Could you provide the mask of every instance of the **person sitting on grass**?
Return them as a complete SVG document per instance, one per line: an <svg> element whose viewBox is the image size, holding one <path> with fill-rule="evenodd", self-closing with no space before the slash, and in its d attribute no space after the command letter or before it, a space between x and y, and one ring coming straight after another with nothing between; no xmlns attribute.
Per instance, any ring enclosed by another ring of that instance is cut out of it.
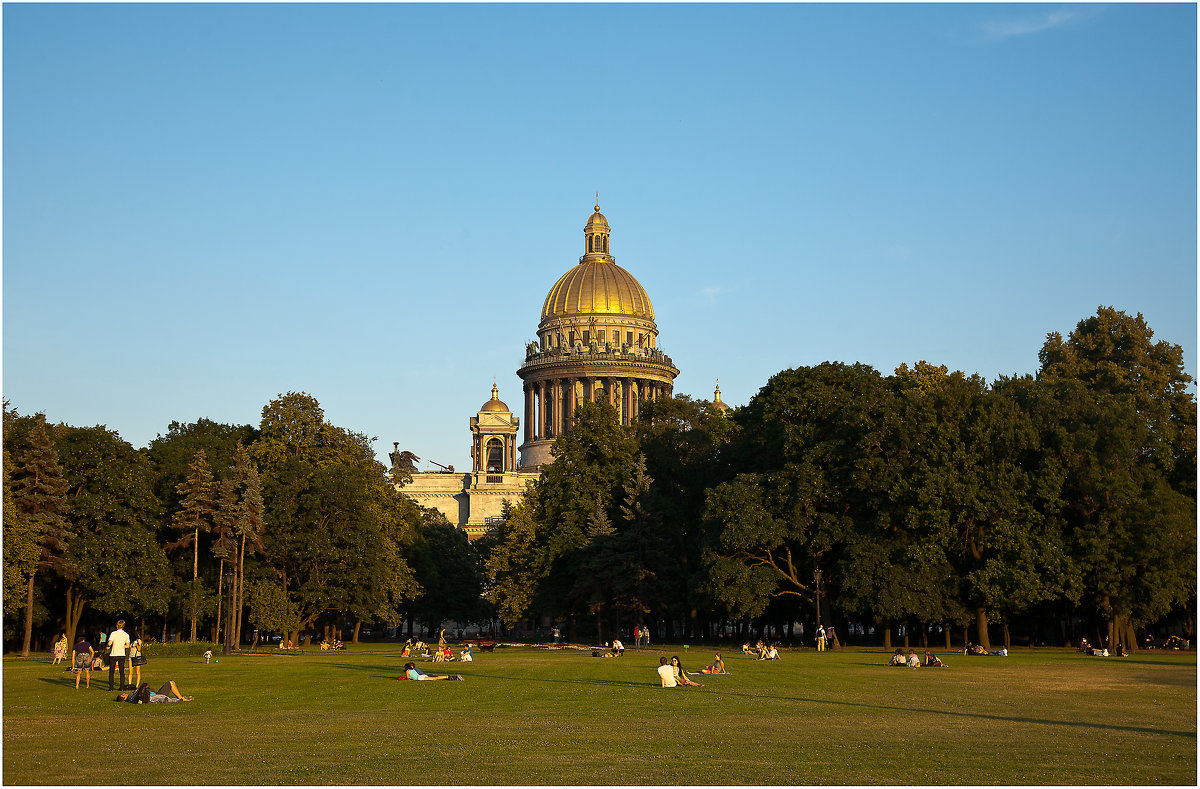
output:
<svg viewBox="0 0 1200 789"><path fill-rule="evenodd" d="M700 673L713 675L718 674L725 674L724 665L720 653L715 654L714 664L703 669Z"/></svg>
<svg viewBox="0 0 1200 789"><path fill-rule="evenodd" d="M747 655L756 653L750 646L749 642L744 642L741 649L742 653Z"/></svg>
<svg viewBox="0 0 1200 789"><path fill-rule="evenodd" d="M460 662L473 662L473 654L472 649L469 643L462 651L459 658Z"/></svg>
<svg viewBox="0 0 1200 789"><path fill-rule="evenodd" d="M942 667L943 665L942 661L935 656L930 650L926 650L924 665L926 667Z"/></svg>
<svg viewBox="0 0 1200 789"><path fill-rule="evenodd" d="M412 661L405 664L405 675L408 680L420 681L437 680L462 680L462 675L438 675L426 674L416 667Z"/></svg>
<svg viewBox="0 0 1200 789"><path fill-rule="evenodd" d="M681 686L688 687L703 687L703 684L694 682L687 677L687 674L677 656L671 657L671 664L675 677L676 682Z"/></svg>
<svg viewBox="0 0 1200 789"><path fill-rule="evenodd" d="M675 671L673 665L666 656L660 657L660 664L657 670L660 678L662 688L674 688L678 686L675 676Z"/></svg>
<svg viewBox="0 0 1200 789"><path fill-rule="evenodd" d="M623 656L624 648L623 643L618 638L614 638L612 645L612 649L614 657L619 657Z"/></svg>
<svg viewBox="0 0 1200 789"><path fill-rule="evenodd" d="M777 650L775 645L771 645L766 651L763 659L768 660L779 660L779 654Z"/></svg>
<svg viewBox="0 0 1200 789"><path fill-rule="evenodd" d="M906 661L906 666L912 668L918 668L922 665L920 659L913 650L910 649Z"/></svg>
<svg viewBox="0 0 1200 789"><path fill-rule="evenodd" d="M896 648L889 661L888 666L904 666L906 663L902 649Z"/></svg>

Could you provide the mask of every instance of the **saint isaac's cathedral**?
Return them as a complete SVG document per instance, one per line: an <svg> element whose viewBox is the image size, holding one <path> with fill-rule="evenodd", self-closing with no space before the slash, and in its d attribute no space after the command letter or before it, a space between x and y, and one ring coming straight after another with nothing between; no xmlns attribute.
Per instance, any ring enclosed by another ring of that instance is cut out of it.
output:
<svg viewBox="0 0 1200 789"><path fill-rule="evenodd" d="M571 416L579 403L606 400L616 408L622 425L632 425L645 401L671 396L678 370L658 346L658 329L650 299L636 278L617 264L610 251L610 225L597 206L585 225L585 250L578 263L554 282L544 302L535 340L527 344L525 362L517 372L523 382L525 427L500 398L495 384L490 398L470 420L472 469L470 473L438 472L412 473L412 480L402 490L419 504L439 510L475 539L500 520L504 500L517 501L542 468L552 462L551 450L555 437L571 429ZM712 405L724 411L729 407L721 401L718 386ZM394 465L402 458L398 452L393 458Z"/></svg>

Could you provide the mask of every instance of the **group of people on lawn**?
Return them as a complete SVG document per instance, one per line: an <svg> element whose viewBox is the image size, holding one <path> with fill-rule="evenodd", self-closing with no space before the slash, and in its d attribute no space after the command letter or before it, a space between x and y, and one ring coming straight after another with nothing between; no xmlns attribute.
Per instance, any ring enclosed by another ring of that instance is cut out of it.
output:
<svg viewBox="0 0 1200 789"><path fill-rule="evenodd" d="M742 646L742 654L753 655L759 660L779 660L779 654L775 645L767 643L760 639L754 647L750 646L749 642L745 642Z"/></svg>
<svg viewBox="0 0 1200 789"><path fill-rule="evenodd" d="M911 648L908 652L907 656L905 656L903 649L898 648L894 652L889 661L888 665L901 667L918 668L923 666L928 667L941 667L945 664L929 650L925 650L925 659L923 664L918 655Z"/></svg>
<svg viewBox="0 0 1200 789"><path fill-rule="evenodd" d="M99 651L81 634L72 650L72 669L75 673L75 687L77 691L81 678L85 680L85 687L89 689L92 670L102 670L106 662L109 672L109 691L114 690L114 675L119 672L120 688L123 692L116 697L122 701L153 703L192 701L192 696L182 696L174 681L168 680L155 692L150 691L148 683L141 683L141 667L147 662L142 655L142 642L140 636L131 637L124 629L125 621L119 619L115 630L110 634L102 634L101 641L106 643L106 653ZM64 632L55 646L53 665L65 659L67 637ZM129 659L129 684L126 683L126 663Z"/></svg>

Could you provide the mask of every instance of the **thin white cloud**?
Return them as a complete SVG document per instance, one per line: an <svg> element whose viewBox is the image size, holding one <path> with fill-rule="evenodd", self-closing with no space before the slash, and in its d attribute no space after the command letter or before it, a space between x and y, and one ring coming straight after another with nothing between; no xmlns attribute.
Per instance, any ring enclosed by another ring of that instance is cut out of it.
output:
<svg viewBox="0 0 1200 789"><path fill-rule="evenodd" d="M1019 36L1036 34L1050 30L1066 27L1094 16L1102 10L1100 6L1087 5L1055 9L1034 14L1026 14L1019 18L1000 20L993 20L983 23L985 34L994 39L1003 39Z"/></svg>
<svg viewBox="0 0 1200 789"><path fill-rule="evenodd" d="M719 287L709 286L701 289L701 292L704 297L707 304L714 304L716 300L716 296L723 290Z"/></svg>

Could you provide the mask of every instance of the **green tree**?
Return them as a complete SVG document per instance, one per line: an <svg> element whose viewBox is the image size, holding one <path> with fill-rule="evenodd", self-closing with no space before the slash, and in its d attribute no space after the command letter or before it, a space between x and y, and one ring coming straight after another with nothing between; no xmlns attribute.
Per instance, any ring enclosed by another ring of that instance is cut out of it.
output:
<svg viewBox="0 0 1200 789"><path fill-rule="evenodd" d="M260 435L250 452L260 465L265 516L264 557L297 610L299 628L309 628L321 617L364 610L390 597L378 585L387 583L395 591L411 585L411 572L403 558L388 546L395 543L395 534L389 536L389 499L393 494L383 466L375 461L369 438L328 424L316 399L302 393L288 393L264 406Z"/></svg>
<svg viewBox="0 0 1200 789"><path fill-rule="evenodd" d="M77 428L59 425L54 428L55 444L67 483L67 513L75 534L64 556L67 634L73 638L85 605L92 603L100 611L131 616L165 612L169 598L171 573L168 560L156 536L163 512L154 490L154 470L146 457L104 426Z"/></svg>
<svg viewBox="0 0 1200 789"><path fill-rule="evenodd" d="M1109 307L1099 307L1096 316L1082 320L1066 340L1052 332L1041 350L1038 379L1056 408L1044 431L1047 449L1061 458L1064 469L1062 517L1072 555L1077 559L1088 597L1107 622L1108 642L1136 649L1135 626L1160 619L1172 606L1193 604L1195 596L1195 555L1196 402L1188 387L1192 379L1183 370L1182 348L1164 341L1152 342L1153 333L1140 314L1135 317Z"/></svg>
<svg viewBox="0 0 1200 789"><path fill-rule="evenodd" d="M703 519L706 491L731 477L723 452L736 432L738 424L708 402L677 395L646 403L640 412L636 427L639 448L646 460L646 474L654 480L657 499L670 505L658 506L656 515L661 521L660 532L667 544L664 551L655 557L655 570L662 594L662 604L685 619L693 633L697 627L701 610L713 609L709 580L703 560L706 536L700 528Z"/></svg>
<svg viewBox="0 0 1200 789"><path fill-rule="evenodd" d="M709 534L705 553L714 599L735 616L761 615L770 599L788 595L812 603L814 567L821 568L826 582L823 591L836 600L839 579L836 573L836 553L855 529L872 529L884 508L883 497L897 474L884 449L892 414L889 389L876 371L862 364L828 363L779 372L733 417L741 430L729 447L730 465L741 473L709 490L704 514Z"/></svg>
<svg viewBox="0 0 1200 789"><path fill-rule="evenodd" d="M465 532L441 518L441 522L430 523L423 526L413 552L412 568L422 591L413 604L414 615L432 633L446 618L461 622L470 622L479 618L482 581L479 572L479 559Z"/></svg>
<svg viewBox="0 0 1200 789"><path fill-rule="evenodd" d="M35 531L40 545L39 555L34 566L27 574L25 627L21 654L27 657L30 652L32 635L35 581L38 571L62 571L63 555L73 535L66 514L66 484L59 462L58 455L46 427L44 414L35 417L28 435L28 443L17 451L9 489L14 508L25 525L14 530L14 537L31 529ZM5 410L6 424L10 421L7 409Z"/></svg>
<svg viewBox="0 0 1200 789"><path fill-rule="evenodd" d="M245 560L247 555L253 555L265 549L262 539L263 519L263 503L261 485L256 466L251 462L249 453L243 445L239 444L235 453L235 490L238 494L233 531L236 542L236 567L234 599L236 603L231 631L233 644L241 645L242 619L245 604Z"/></svg>
<svg viewBox="0 0 1200 789"><path fill-rule="evenodd" d="M197 640L197 626L202 594L199 575L200 533L212 531L217 515L216 485L203 450L198 450L192 458L186 479L177 486L179 497L179 508L171 520L171 527L180 533L180 538L168 543L166 548L170 553L183 548L191 548L193 560L191 584L187 591L187 603L190 621L190 641Z"/></svg>
<svg viewBox="0 0 1200 789"><path fill-rule="evenodd" d="M527 492L515 505L505 502L504 521L493 538L493 546L484 563L486 577L485 598L495 606L497 615L506 626L515 627L531 610L539 586L548 571L547 557L543 551L545 537L535 513L535 501L531 492Z"/></svg>
<svg viewBox="0 0 1200 789"><path fill-rule="evenodd" d="M204 452L210 468L218 480L230 477L235 466L237 447L250 445L257 437L258 431L253 425L235 425L218 423L206 418L201 418L192 423L171 422L166 434L160 434L149 444L145 451L157 471L155 491L169 514L180 509L178 485L186 480L190 464L199 450Z"/></svg>

